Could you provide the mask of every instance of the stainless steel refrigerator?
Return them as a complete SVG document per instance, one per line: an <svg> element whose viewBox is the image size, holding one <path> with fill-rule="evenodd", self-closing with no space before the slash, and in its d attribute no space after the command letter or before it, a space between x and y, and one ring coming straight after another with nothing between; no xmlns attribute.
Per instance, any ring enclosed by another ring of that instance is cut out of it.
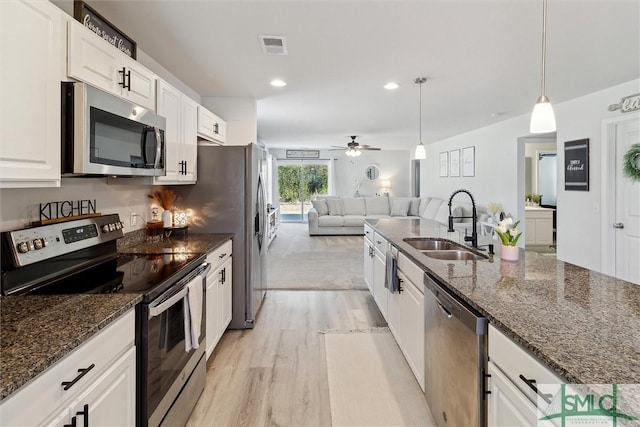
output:
<svg viewBox="0 0 640 427"><path fill-rule="evenodd" d="M172 188L181 199L178 203L181 207L193 210L194 217L189 226L189 233L233 233L233 289L232 296L233 302L232 319L229 327L233 329L252 328L258 311L266 293L266 254L267 250L266 229L266 199L265 195L266 151L255 144L244 146L198 146L197 184Z"/></svg>

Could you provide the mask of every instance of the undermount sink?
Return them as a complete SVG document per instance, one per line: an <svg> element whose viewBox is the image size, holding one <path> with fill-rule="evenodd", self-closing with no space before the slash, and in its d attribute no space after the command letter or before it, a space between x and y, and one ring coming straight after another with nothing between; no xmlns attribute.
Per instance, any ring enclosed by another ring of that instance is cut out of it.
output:
<svg viewBox="0 0 640 427"><path fill-rule="evenodd" d="M432 238L405 238L404 241L416 249L421 251L432 250L437 250L437 251L454 249L459 250L463 250L463 248L458 244L449 240L444 239Z"/></svg>
<svg viewBox="0 0 640 427"><path fill-rule="evenodd" d="M484 255L478 254L465 250L426 250L421 252L430 257L442 260L480 260L489 259Z"/></svg>
<svg viewBox="0 0 640 427"><path fill-rule="evenodd" d="M475 253L461 245L450 240L438 238L405 238L404 241L411 246L418 250L425 255L435 259L446 260L485 260L489 258L487 255Z"/></svg>

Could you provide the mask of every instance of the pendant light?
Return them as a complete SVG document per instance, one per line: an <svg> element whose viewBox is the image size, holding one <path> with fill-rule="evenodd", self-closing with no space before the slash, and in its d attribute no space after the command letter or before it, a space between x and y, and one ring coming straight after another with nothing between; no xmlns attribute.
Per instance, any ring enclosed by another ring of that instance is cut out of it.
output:
<svg viewBox="0 0 640 427"><path fill-rule="evenodd" d="M425 148L422 141L422 97L421 92L422 84L427 81L427 77L420 77L415 79L415 83L419 85L419 141L416 147L415 152L415 159L421 160L426 158L426 153Z"/></svg>
<svg viewBox="0 0 640 427"><path fill-rule="evenodd" d="M542 61L541 84L541 95L537 100L532 113L530 123L530 133L547 133L556 131L556 124L554 112L551 104L545 93L545 74L546 52L546 27L547 5L547 0L543 0L543 17L542 40Z"/></svg>

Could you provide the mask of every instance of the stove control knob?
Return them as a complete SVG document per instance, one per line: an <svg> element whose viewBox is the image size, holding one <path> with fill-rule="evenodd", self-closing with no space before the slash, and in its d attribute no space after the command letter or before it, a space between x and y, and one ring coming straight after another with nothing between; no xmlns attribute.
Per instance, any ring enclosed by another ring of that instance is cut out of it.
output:
<svg viewBox="0 0 640 427"><path fill-rule="evenodd" d="M109 225L106 224L101 227L101 228L104 233L108 233L109 231Z"/></svg>
<svg viewBox="0 0 640 427"><path fill-rule="evenodd" d="M30 250L28 242L24 241L26 242L21 242L17 244L17 249L19 253L26 253Z"/></svg>
<svg viewBox="0 0 640 427"><path fill-rule="evenodd" d="M116 227L115 229L115 224L109 224L109 230L111 231L115 231Z"/></svg>
<svg viewBox="0 0 640 427"><path fill-rule="evenodd" d="M116 230L120 230L121 228L122 227L120 222L116 222L115 224Z"/></svg>
<svg viewBox="0 0 640 427"><path fill-rule="evenodd" d="M124 229L125 225L124 222L121 221L119 222L122 229Z"/></svg>
<svg viewBox="0 0 640 427"><path fill-rule="evenodd" d="M43 239L39 238L33 240L33 245L35 250L39 250L43 248L44 246L44 244Z"/></svg>

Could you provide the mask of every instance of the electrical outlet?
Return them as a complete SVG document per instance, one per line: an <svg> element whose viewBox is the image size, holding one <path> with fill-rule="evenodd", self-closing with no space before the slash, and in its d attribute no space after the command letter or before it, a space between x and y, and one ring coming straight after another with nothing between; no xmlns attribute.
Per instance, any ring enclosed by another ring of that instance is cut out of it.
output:
<svg viewBox="0 0 640 427"><path fill-rule="evenodd" d="M131 212L130 215L130 226L135 226L137 222L137 216L138 216L135 212Z"/></svg>

